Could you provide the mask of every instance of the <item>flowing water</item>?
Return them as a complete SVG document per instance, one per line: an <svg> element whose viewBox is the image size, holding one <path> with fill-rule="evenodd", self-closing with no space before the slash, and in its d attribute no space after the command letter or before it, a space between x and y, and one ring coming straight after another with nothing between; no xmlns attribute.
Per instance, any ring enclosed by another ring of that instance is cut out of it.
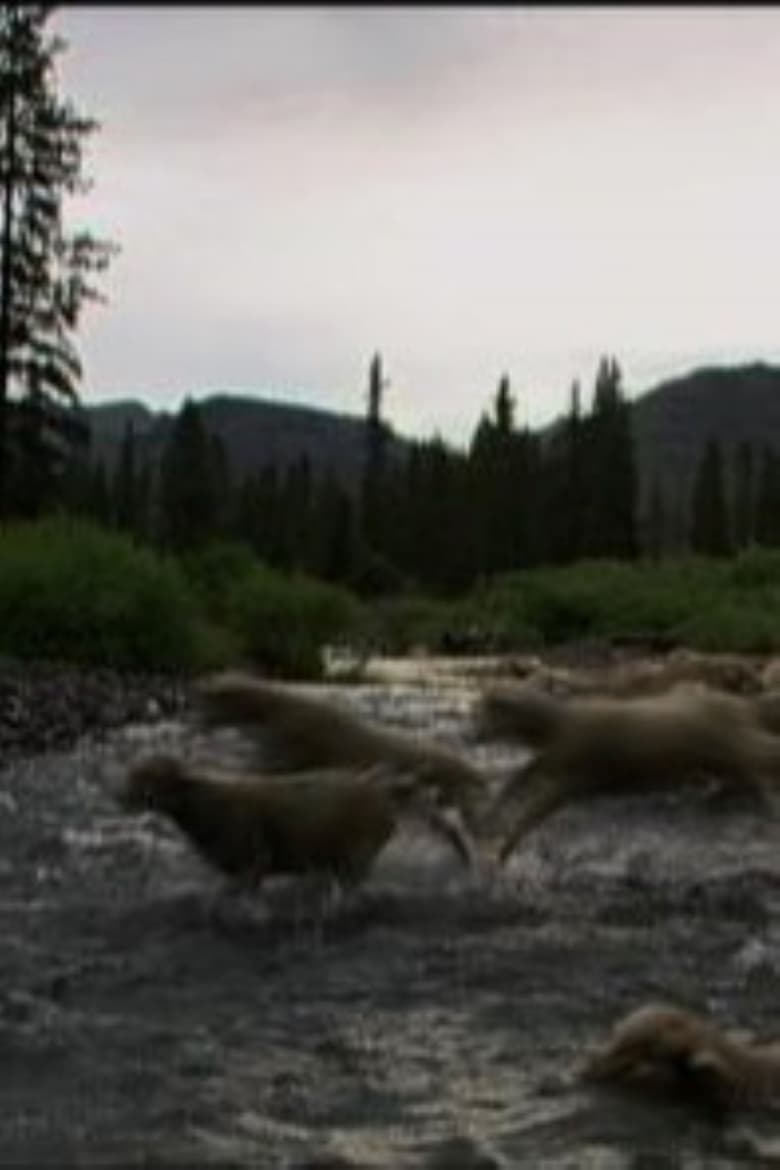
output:
<svg viewBox="0 0 780 1170"><path fill-rule="evenodd" d="M0 1165L209 1165L331 1170L365 1167L470 1170L512 1167L685 1168L779 1164L780 1120L766 1113L719 1123L677 1105L635 1100L578 1082L576 1066L619 1016L647 999L669 999L758 1034L780 1035L780 828L763 811L694 792L609 800L560 812L530 836L502 877L465 875L442 844L405 829L388 845L363 888L326 905L305 883L277 880L258 899L214 902L221 884L170 825L153 816L124 817L111 794L127 762L147 750L172 750L203 759L246 758L238 737L197 735L184 724L127 729L98 745L84 742L74 751L29 759L0 773ZM428 733L459 748L497 775L522 757L516 749L472 743L469 716L477 682L442 676L432 686L420 678L326 689L331 698L391 725Z"/></svg>

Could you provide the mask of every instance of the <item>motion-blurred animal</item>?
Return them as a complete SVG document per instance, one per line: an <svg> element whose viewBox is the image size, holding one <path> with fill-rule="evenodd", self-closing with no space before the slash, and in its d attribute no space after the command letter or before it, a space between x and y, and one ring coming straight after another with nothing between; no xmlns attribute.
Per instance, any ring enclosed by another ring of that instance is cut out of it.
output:
<svg viewBox="0 0 780 1170"><path fill-rule="evenodd" d="M241 886L256 887L269 875L314 872L330 875L344 885L352 885L362 880L404 816L420 820L456 850L466 866L473 861L470 845L458 823L433 806L405 776L374 769L371 774L334 769L271 777L240 776L198 768L171 756L158 754L141 761L131 769L118 799L127 812L154 811L172 820L205 859Z"/></svg>
<svg viewBox="0 0 780 1170"><path fill-rule="evenodd" d="M756 660L746 656L723 654L704 654L685 648L678 648L661 658L618 661L584 669L551 666L538 661L519 672L525 682L553 695L565 696L593 696L636 697L660 694L680 684L698 684L716 690L737 695L755 695L764 688L776 685L765 667Z"/></svg>
<svg viewBox="0 0 780 1170"><path fill-rule="evenodd" d="M415 778L419 787L433 790L440 805L456 808L472 833L479 822L479 812L487 791L487 776L455 752L430 739L381 726L327 701L302 694L288 685L273 683L239 672L226 672L203 681L196 691L205 725L233 725L253 735L261 749L263 765L268 770L347 766L368 767L382 762Z"/></svg>
<svg viewBox="0 0 780 1170"><path fill-rule="evenodd" d="M780 1045L750 1043L724 1032L714 1024L687 1010L661 1003L648 1003L630 1013L616 1024L606 1045L587 1059L581 1071L582 1079L594 1082L610 1082L641 1089L669 1091L721 1108L780 1104Z"/></svg>
<svg viewBox="0 0 780 1170"><path fill-rule="evenodd" d="M528 688L506 686L486 691L477 710L477 722L492 734L512 735L537 749L535 756L512 776L499 795L488 817L492 824L506 823L506 804L518 802L510 830L499 850L499 860L506 860L522 836L557 809L569 803L613 792L646 791L693 781L719 780L742 790L752 790L771 806L771 791L780 779L780 738L762 729L758 719L775 720L779 706L775 699L763 707L753 701L700 688L677 689L666 694L639 699L580 698L562 701Z"/></svg>
<svg viewBox="0 0 780 1170"><path fill-rule="evenodd" d="M584 702L586 710L589 701L605 710L611 699L621 704L622 700L616 696L597 695L579 696L563 699L528 683L500 682L485 688L474 711L477 739L503 738L519 741L533 748L539 748L551 742L559 733L570 712L576 710L578 702ZM780 736L780 690L773 690L747 695L730 694L714 690L702 684L679 684L655 696L645 696L656 699L663 695L692 696L716 718L754 724L759 729ZM635 700L625 699L625 707L630 711Z"/></svg>

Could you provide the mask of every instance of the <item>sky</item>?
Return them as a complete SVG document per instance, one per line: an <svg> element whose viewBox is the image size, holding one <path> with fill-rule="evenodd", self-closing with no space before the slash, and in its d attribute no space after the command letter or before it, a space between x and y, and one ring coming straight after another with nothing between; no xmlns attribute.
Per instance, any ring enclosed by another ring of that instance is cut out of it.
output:
<svg viewBox="0 0 780 1170"><path fill-rule="evenodd" d="M579 378L588 404L600 354L617 356L629 396L700 365L780 360L780 8L768 7L89 6L67 5L50 22L69 44L58 65L60 92L102 123L86 149L85 169L95 186L68 206L69 223L118 241L122 251L102 283L109 303L87 308L79 332L86 403L134 396L165 410L219 392L248 394L362 415L366 406L369 361L379 350L388 379L383 414L400 433L466 443L505 372L510 378L520 423L541 426L566 408L573 379Z"/></svg>

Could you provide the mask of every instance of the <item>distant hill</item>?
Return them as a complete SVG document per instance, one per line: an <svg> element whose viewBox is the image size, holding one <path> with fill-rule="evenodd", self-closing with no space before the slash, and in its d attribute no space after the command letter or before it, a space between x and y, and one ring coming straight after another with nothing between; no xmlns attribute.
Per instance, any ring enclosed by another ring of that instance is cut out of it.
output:
<svg viewBox="0 0 780 1170"><path fill-rule="evenodd" d="M286 466L307 454L314 472L333 469L345 485L355 487L361 475L365 453L365 422L363 418L295 404L285 404L261 399L221 394L198 401L206 427L223 441L232 467L238 479L269 464ZM127 423L131 421L142 456L157 460L165 444L174 415L164 411L154 412L135 399L85 407L91 432L93 457L104 459L108 468L114 466ZM399 455L405 448L405 441L393 435L390 446L390 457Z"/></svg>
<svg viewBox="0 0 780 1170"><path fill-rule="evenodd" d="M747 438L759 450L765 443L780 449L780 367L757 363L749 366L704 368L664 382L634 398L634 424L641 486L645 495L655 471L669 494L686 501L702 448L710 436L720 438L729 467L737 444ZM208 428L223 438L231 464L239 477L268 463L287 464L308 453L314 470L335 469L344 483L354 487L361 473L365 449L365 419L307 406L221 394L198 401ZM174 415L153 411L135 399L85 407L91 429L94 454L113 466L127 422L131 420L142 451L154 458L159 457ZM408 440L394 435L391 452L397 456L404 451Z"/></svg>
<svg viewBox="0 0 780 1170"><path fill-rule="evenodd" d="M758 453L765 444L780 450L780 367L757 363L748 366L704 368L664 382L635 399L633 416L641 483L646 491L655 472L668 492L687 497L704 444L712 436L721 442L728 473L732 470L735 449L742 440L750 441Z"/></svg>

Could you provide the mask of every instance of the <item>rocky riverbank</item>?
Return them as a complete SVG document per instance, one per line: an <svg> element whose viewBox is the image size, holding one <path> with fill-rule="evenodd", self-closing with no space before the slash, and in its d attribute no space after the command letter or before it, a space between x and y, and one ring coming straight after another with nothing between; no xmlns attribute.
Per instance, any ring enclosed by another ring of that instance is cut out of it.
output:
<svg viewBox="0 0 780 1170"><path fill-rule="evenodd" d="M179 716L187 705L187 681L169 676L128 674L105 668L88 668L59 663L26 662L0 658L0 760L7 761L56 749L67 749L85 735L100 735L129 723L154 723Z"/></svg>

